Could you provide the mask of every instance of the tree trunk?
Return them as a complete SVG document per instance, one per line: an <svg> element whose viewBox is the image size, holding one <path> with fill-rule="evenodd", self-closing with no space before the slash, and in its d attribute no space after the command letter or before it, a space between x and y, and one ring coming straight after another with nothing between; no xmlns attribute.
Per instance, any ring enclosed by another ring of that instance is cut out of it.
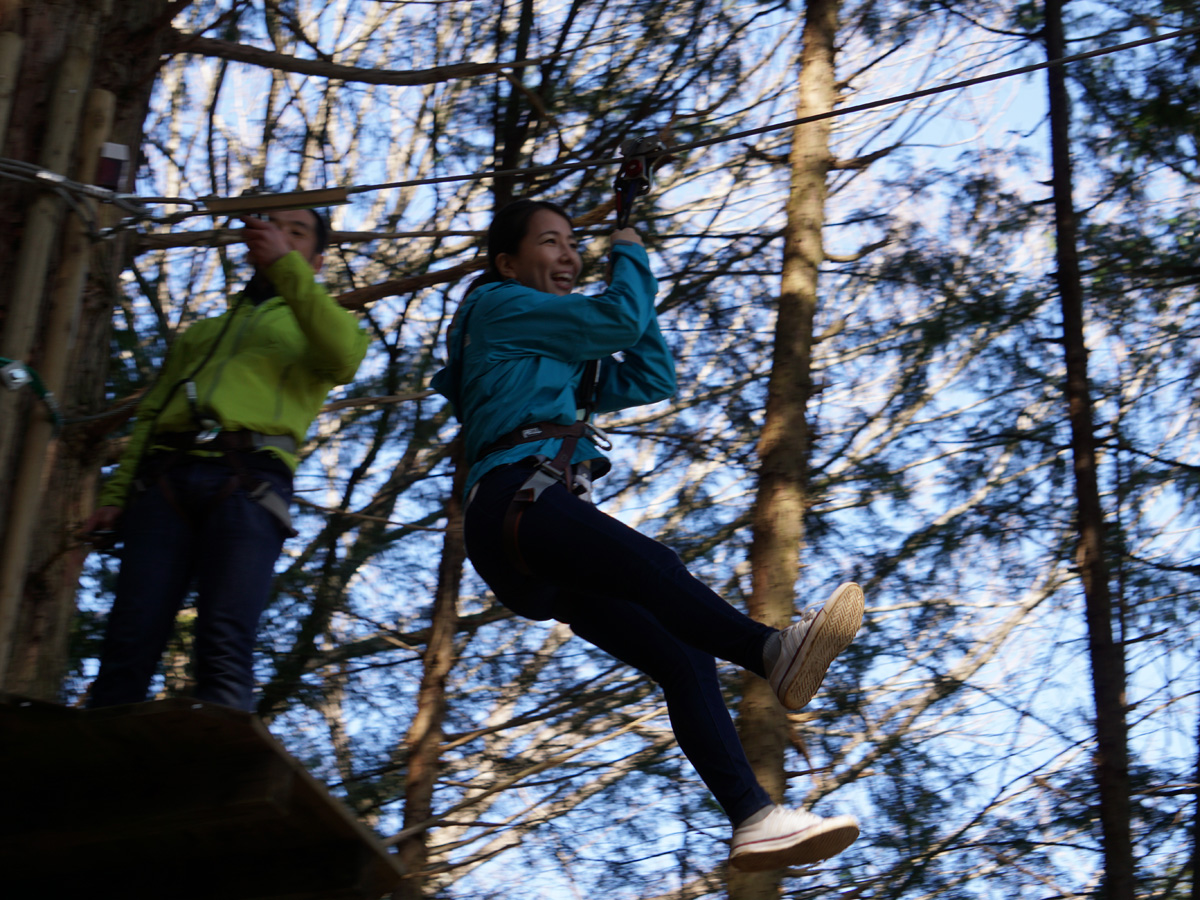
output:
<svg viewBox="0 0 1200 900"><path fill-rule="evenodd" d="M19 485L34 493L36 517L0 523L6 546L21 546L19 558L10 560L14 590L0 602L8 602L11 616L0 652L0 685L7 690L44 699L56 698L67 663L67 640L75 608L74 599L84 555L75 532L92 507L98 470L105 454L107 424L76 422L41 444L34 459L29 441L14 440L0 459L0 509L10 510ZM171 38L170 15L188 4L163 0L125 0L121 3L97 4L80 0L10 4L0 11L0 31L17 35L23 48L2 156L33 163L45 159L48 105L64 56L88 26L95 26L85 45L73 50L88 59L84 96L106 91L116 100L104 140L129 146L134 166L159 60ZM39 248L27 247L29 210L45 197L27 185L0 184L0 231L17 239L0 244L0 271L15 272L19 255L35 248L47 260L34 267L39 286L32 296L31 340L15 333L22 316L13 311L22 298L9 295L0 300L0 334L5 346L17 348L22 361L38 371L56 356L65 362L52 366L64 375L48 384L69 421L96 412L103 406L114 289L126 248L122 238L94 244L83 270L90 274L81 292L54 263L79 236L77 221L72 235L59 221ZM4 399L7 415L17 426L5 432L23 437L46 421L45 409L16 394ZM64 173L73 178L84 177L96 160L79 158L77 146L69 150ZM111 209L99 209L99 225L111 224ZM123 190L132 185L132 172L126 170ZM87 123L72 126L71 142Z"/></svg>
<svg viewBox="0 0 1200 900"><path fill-rule="evenodd" d="M1123 645L1114 642L1109 575L1105 551L1105 521L1100 499L1083 318L1083 300L1077 251L1077 219L1072 200L1073 182L1070 149L1070 107L1063 67L1050 67L1048 77L1056 241L1057 282L1062 306L1066 380L1065 388L1071 434L1079 533L1076 557L1083 584L1096 715L1096 752L1094 762L1104 852L1105 888L1103 895L1109 900L1133 900L1135 881L1130 829L1130 786L1125 709L1126 670ZM1063 0L1048 0L1046 7L1046 49L1049 60L1067 55L1062 19Z"/></svg>
<svg viewBox="0 0 1200 900"><path fill-rule="evenodd" d="M434 604L429 640L423 660L423 672L417 700L417 711L407 733L405 744L408 751L405 790L404 828L415 826L431 818L433 811L433 793L438 779L444 721L447 707L446 680L455 660L454 638L458 623L458 597L466 555L463 524L462 490L469 467L462 458L462 445L460 439L455 450L455 478L446 504L447 526L439 567L437 591ZM419 900L424 894L421 872L429 857L428 831L422 831L400 843L398 852L409 876L394 894L395 900Z"/></svg>
<svg viewBox="0 0 1200 900"><path fill-rule="evenodd" d="M782 279L764 428L757 447L761 463L753 521L753 538L750 553L752 572L751 616L776 627L785 627L794 618L796 603L794 591L806 510L810 436L806 409L813 392L811 364L819 269L824 259L822 235L827 176L832 160L829 144L830 118L796 127L789 156L790 178ZM787 718L765 680L746 674L739 729L751 763L761 783L775 800L781 800L785 791L784 756L789 740ZM836 99L835 41L839 0L814 0L807 4L800 59L797 117L803 117L832 110ZM730 900L748 900L778 895L780 879L778 872L730 874Z"/></svg>

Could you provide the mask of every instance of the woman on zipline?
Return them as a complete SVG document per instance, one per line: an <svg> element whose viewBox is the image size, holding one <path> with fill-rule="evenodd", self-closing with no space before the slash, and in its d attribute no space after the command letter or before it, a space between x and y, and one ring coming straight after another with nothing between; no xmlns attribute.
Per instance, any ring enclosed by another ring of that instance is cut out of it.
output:
<svg viewBox="0 0 1200 900"><path fill-rule="evenodd" d="M858 823L851 815L828 818L774 804L753 774L721 694L714 657L725 659L769 680L779 700L789 709L802 709L816 692L831 661L851 642L861 623L864 596L856 584L842 584L825 603L782 632L750 619L690 575L675 552L600 511L587 498L591 480L609 470L606 439L579 417L656 402L674 394L674 364L657 322L654 298L657 289L640 236L630 227L613 233L608 290L594 297L573 293L583 263L568 215L553 203L520 199L501 210L488 230L488 268L469 292L448 330L448 366L435 376L433 386L451 401L462 426L468 470L465 534L469 559L501 603L522 617L565 621L579 636L649 676L662 687L677 742L732 821L731 864L745 870L762 870L819 861L840 852L858 838Z"/></svg>

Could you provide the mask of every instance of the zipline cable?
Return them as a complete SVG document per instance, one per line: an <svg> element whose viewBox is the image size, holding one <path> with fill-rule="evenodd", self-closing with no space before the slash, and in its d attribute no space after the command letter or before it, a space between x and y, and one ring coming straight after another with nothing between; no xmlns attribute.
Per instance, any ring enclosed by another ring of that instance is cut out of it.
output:
<svg viewBox="0 0 1200 900"><path fill-rule="evenodd" d="M838 116L865 111L977 85L1140 47L1200 32L1200 26L1193 26L1170 33L1142 39L1004 71L990 75L976 77L843 108L731 134L718 138L701 140L671 147L673 152L682 152L726 141L738 140L777 130L789 128Z"/></svg>
<svg viewBox="0 0 1200 900"><path fill-rule="evenodd" d="M882 99L724 135L719 137L672 145L669 149L675 155L691 150L742 139L844 115L852 114L1033 72L1136 48L1200 32L1200 26L1193 26L1169 33L1137 40L987 75L958 81ZM610 157L595 160L465 174L351 187L346 190L352 194L406 187L411 187L521 175L536 175L623 163L625 157Z"/></svg>
<svg viewBox="0 0 1200 900"><path fill-rule="evenodd" d="M1192 26L1170 32L1025 66L932 87L706 139L672 145L669 149L674 154L739 140L836 117L862 112L1099 57L1200 33L1200 26ZM98 237L108 238L140 221L170 225L191 217L218 214L204 207L203 199L156 197L140 197L80 183L30 164L8 159L0 159L0 177L45 185L63 195L71 192L96 200L113 203L131 215L126 220L99 233ZM395 189L522 176L527 177L625 163L625 157L608 157L583 161L504 169L346 187L343 192L350 195ZM187 211L157 217L146 212L147 205L176 205L192 207ZM232 202L224 200L226 208Z"/></svg>

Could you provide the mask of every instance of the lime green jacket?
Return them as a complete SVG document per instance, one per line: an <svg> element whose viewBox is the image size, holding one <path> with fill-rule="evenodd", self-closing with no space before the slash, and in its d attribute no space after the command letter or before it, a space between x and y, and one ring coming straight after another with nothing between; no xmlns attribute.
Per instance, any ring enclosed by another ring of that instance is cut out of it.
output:
<svg viewBox="0 0 1200 900"><path fill-rule="evenodd" d="M138 406L136 424L117 468L99 495L98 506L124 506L144 450L154 447L155 434L197 431L184 383L190 379L196 385L197 407L218 420L223 430L247 430L269 435L290 435L299 446L333 386L351 381L367 350L368 338L353 314L339 306L315 279L312 269L299 253L292 251L271 265L265 272L280 294L256 306L239 295L228 312L193 324L178 337L167 356L160 377ZM271 446L260 452L273 452L294 471L298 461L293 454Z"/></svg>

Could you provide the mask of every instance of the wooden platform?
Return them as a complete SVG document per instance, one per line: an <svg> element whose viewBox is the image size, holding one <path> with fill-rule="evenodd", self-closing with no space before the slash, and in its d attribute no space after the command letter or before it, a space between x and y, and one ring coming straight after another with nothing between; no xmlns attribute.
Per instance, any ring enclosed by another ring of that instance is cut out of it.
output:
<svg viewBox="0 0 1200 900"><path fill-rule="evenodd" d="M179 699L96 710L78 710L0 694L0 866L4 895L15 900L85 896L187 900L372 900L388 895L403 875L398 862L366 828L288 753L255 716L224 707Z"/></svg>

